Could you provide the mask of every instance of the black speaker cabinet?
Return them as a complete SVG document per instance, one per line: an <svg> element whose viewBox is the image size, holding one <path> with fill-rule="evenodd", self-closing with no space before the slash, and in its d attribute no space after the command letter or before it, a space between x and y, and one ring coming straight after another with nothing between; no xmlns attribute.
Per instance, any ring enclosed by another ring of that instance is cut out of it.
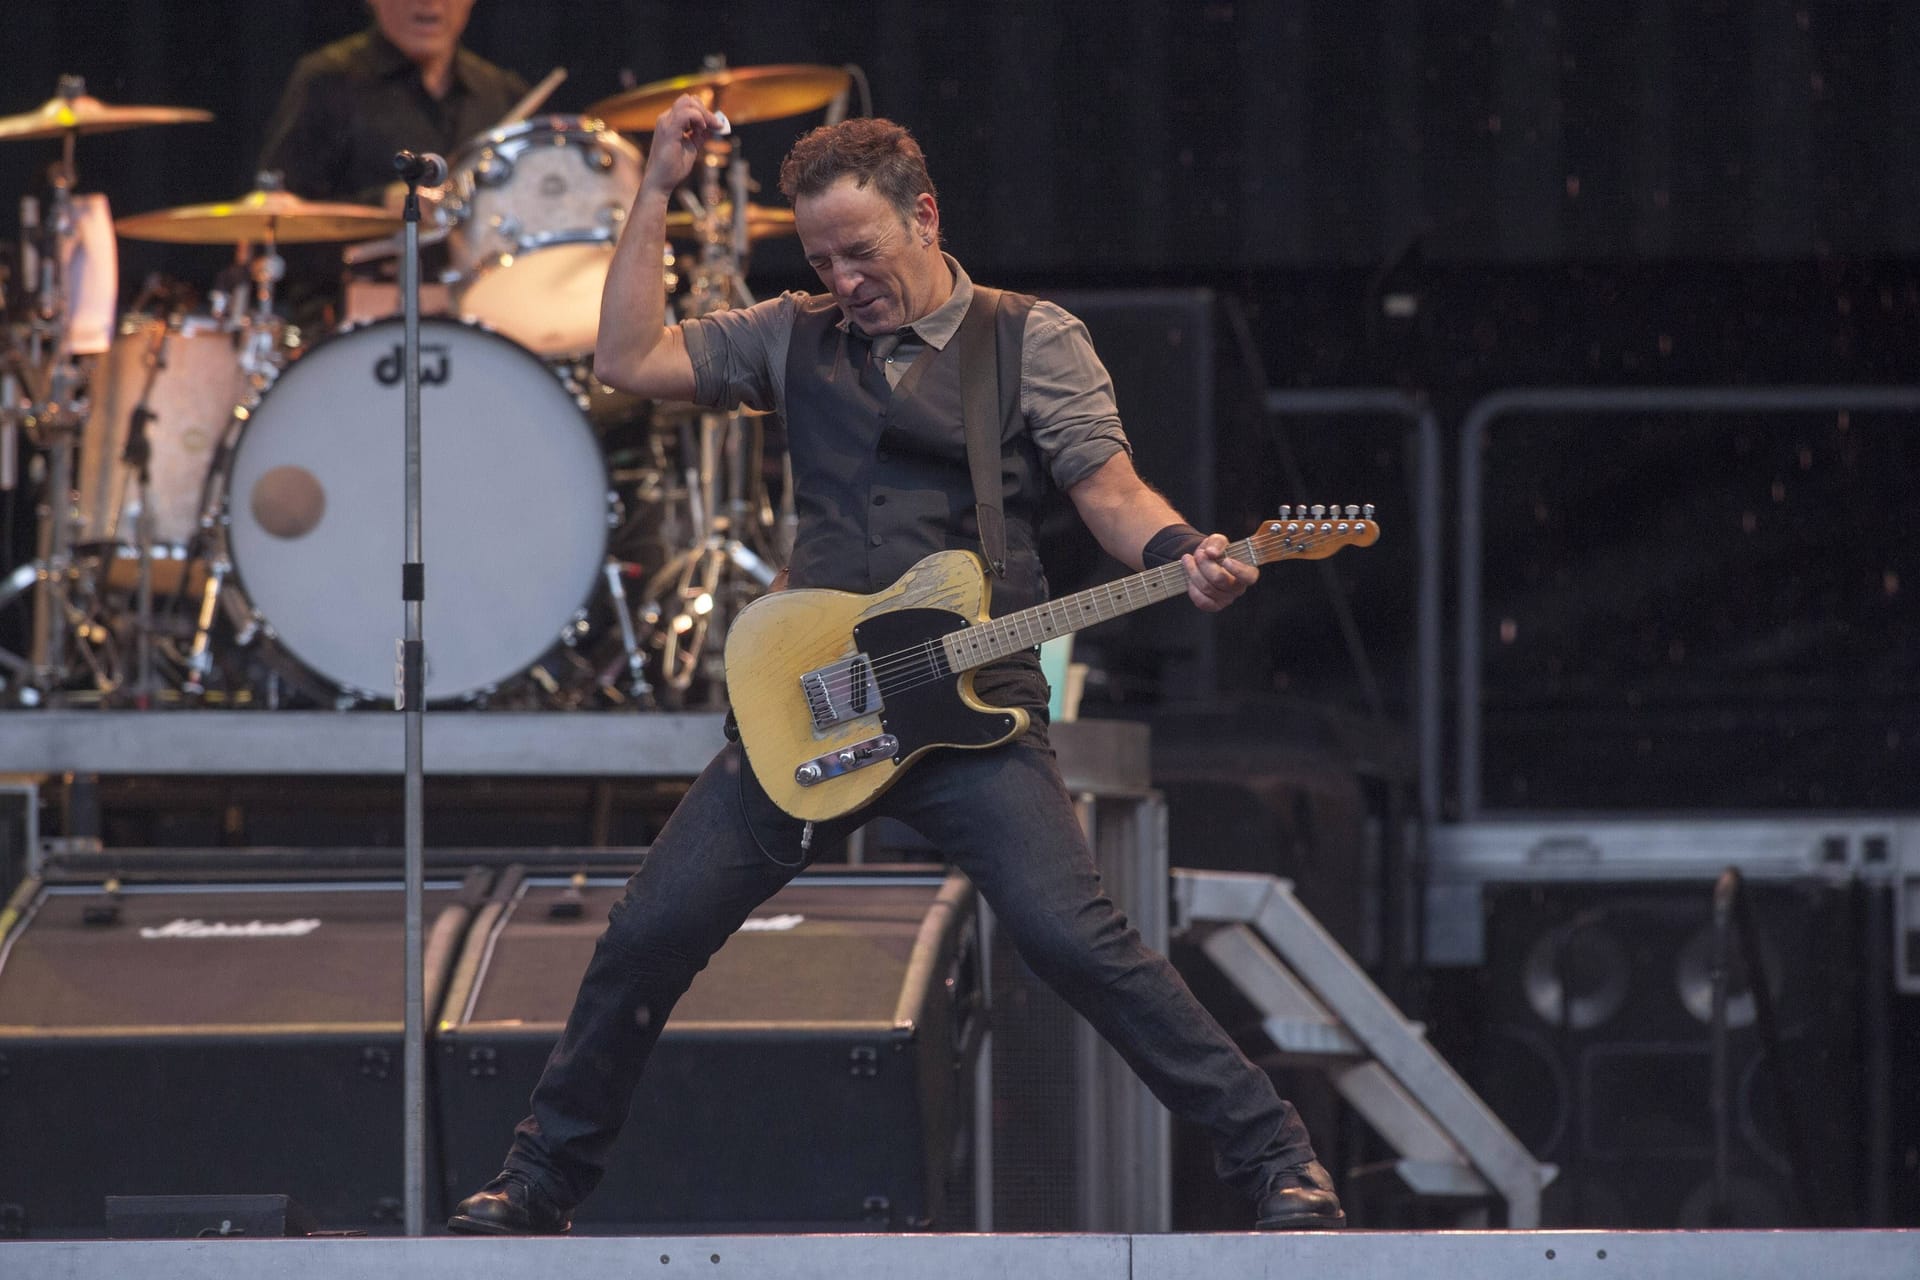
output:
<svg viewBox="0 0 1920 1280"><path fill-rule="evenodd" d="M1716 1136L1711 1107L1711 884L1494 884L1485 891L1488 1025L1471 1075L1484 1097L1536 1156L1561 1168L1543 1203L1546 1226L1633 1228L1857 1226L1861 1174L1857 1159L1862 1080L1857 1044L1859 1015L1856 911L1846 886L1749 882L1746 886L1782 1042L1777 1060L1763 1053L1752 983L1734 938L1729 990L1729 1204L1717 1214L1713 1203Z"/></svg>
<svg viewBox="0 0 1920 1280"><path fill-rule="evenodd" d="M399 1231L403 1193L404 884L400 880L322 879L246 882L129 881L111 886L98 879L41 881L0 945L0 1219L18 1234L55 1238L103 1235L107 1196L278 1194L306 1205L322 1228ZM466 880L434 878L426 885L427 1009L432 1015L470 909L485 898L485 872Z"/></svg>
<svg viewBox="0 0 1920 1280"><path fill-rule="evenodd" d="M1205 289L1042 290L1083 321L1113 381L1120 415L1130 441L1137 470L1198 528L1211 532L1222 518L1218 500L1216 295ZM1112 677L1184 697L1203 697L1217 686L1214 626L1197 609L1169 606L1140 610L1086 631L1077 642L1099 652ZM1055 597L1111 580L1128 571L1104 555L1064 501L1043 524L1041 552ZM1244 537L1251 528L1232 528L1229 537Z"/></svg>
<svg viewBox="0 0 1920 1280"><path fill-rule="evenodd" d="M602 1184L575 1212L576 1229L683 1232L967 1228L971 1162L970 1121L975 1051L982 1026L973 888L965 878L921 871L905 873L808 873L767 901L698 976L663 1031ZM449 1205L494 1175L566 1016L591 950L625 884L612 877L579 880L509 872L469 936L440 1030L438 1095Z"/></svg>

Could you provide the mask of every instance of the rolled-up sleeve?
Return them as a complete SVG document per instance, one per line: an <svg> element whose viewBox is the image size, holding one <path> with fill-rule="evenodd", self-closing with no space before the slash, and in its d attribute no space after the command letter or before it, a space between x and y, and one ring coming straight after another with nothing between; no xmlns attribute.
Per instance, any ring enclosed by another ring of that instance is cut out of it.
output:
<svg viewBox="0 0 1920 1280"><path fill-rule="evenodd" d="M1094 472L1118 451L1132 453L1118 414L1111 378L1095 351L1084 323L1054 303L1040 301L1031 309L1022 343L1021 408L1054 482L1065 491Z"/></svg>
<svg viewBox="0 0 1920 1280"><path fill-rule="evenodd" d="M797 301L805 296L790 292L745 308L723 310L682 322L681 328L695 376L695 404L729 411L742 405L761 411L776 411L784 397L784 373Z"/></svg>

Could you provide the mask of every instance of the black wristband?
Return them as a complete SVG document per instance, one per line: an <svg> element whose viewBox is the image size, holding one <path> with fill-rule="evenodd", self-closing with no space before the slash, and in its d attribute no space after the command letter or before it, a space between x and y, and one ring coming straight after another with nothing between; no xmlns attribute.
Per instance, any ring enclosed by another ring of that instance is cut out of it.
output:
<svg viewBox="0 0 1920 1280"><path fill-rule="evenodd" d="M1196 550L1205 541L1205 536L1192 526L1184 523L1175 523L1162 528L1146 543L1142 551L1142 567L1149 569L1179 561L1183 556Z"/></svg>

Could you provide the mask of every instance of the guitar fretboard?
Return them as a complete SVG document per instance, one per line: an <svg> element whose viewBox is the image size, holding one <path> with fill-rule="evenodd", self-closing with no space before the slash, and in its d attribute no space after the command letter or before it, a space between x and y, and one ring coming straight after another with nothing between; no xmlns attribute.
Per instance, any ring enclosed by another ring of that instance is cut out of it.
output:
<svg viewBox="0 0 1920 1280"><path fill-rule="evenodd" d="M951 633L943 641L949 666L955 672L972 669L1061 636L1185 593L1187 584L1184 564L1176 561ZM1343 542L1362 530L1365 522L1284 521L1269 523L1253 536L1228 545L1227 557L1256 566L1310 551L1321 542L1336 536Z"/></svg>
<svg viewBox="0 0 1920 1280"><path fill-rule="evenodd" d="M1183 562L1176 561L951 633L941 641L952 672L969 670L1064 635L1185 593L1186 577ZM1349 543L1371 543L1377 534L1369 504L1364 518L1328 519L1285 519L1264 523L1252 536L1227 546L1227 557L1256 566L1296 557L1320 558Z"/></svg>

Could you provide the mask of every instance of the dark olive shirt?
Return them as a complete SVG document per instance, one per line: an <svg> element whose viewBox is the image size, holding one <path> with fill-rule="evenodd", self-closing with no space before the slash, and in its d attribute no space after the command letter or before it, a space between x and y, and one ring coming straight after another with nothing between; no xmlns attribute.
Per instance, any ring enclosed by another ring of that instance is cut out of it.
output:
<svg viewBox="0 0 1920 1280"><path fill-rule="evenodd" d="M466 141L494 127L528 90L524 80L462 48L456 50L448 92L438 100L426 89L419 67L375 28L325 46L299 60L271 122L258 168L282 172L285 189L304 198L379 204L385 187L395 180L392 159L399 150L433 151L449 158Z"/></svg>

